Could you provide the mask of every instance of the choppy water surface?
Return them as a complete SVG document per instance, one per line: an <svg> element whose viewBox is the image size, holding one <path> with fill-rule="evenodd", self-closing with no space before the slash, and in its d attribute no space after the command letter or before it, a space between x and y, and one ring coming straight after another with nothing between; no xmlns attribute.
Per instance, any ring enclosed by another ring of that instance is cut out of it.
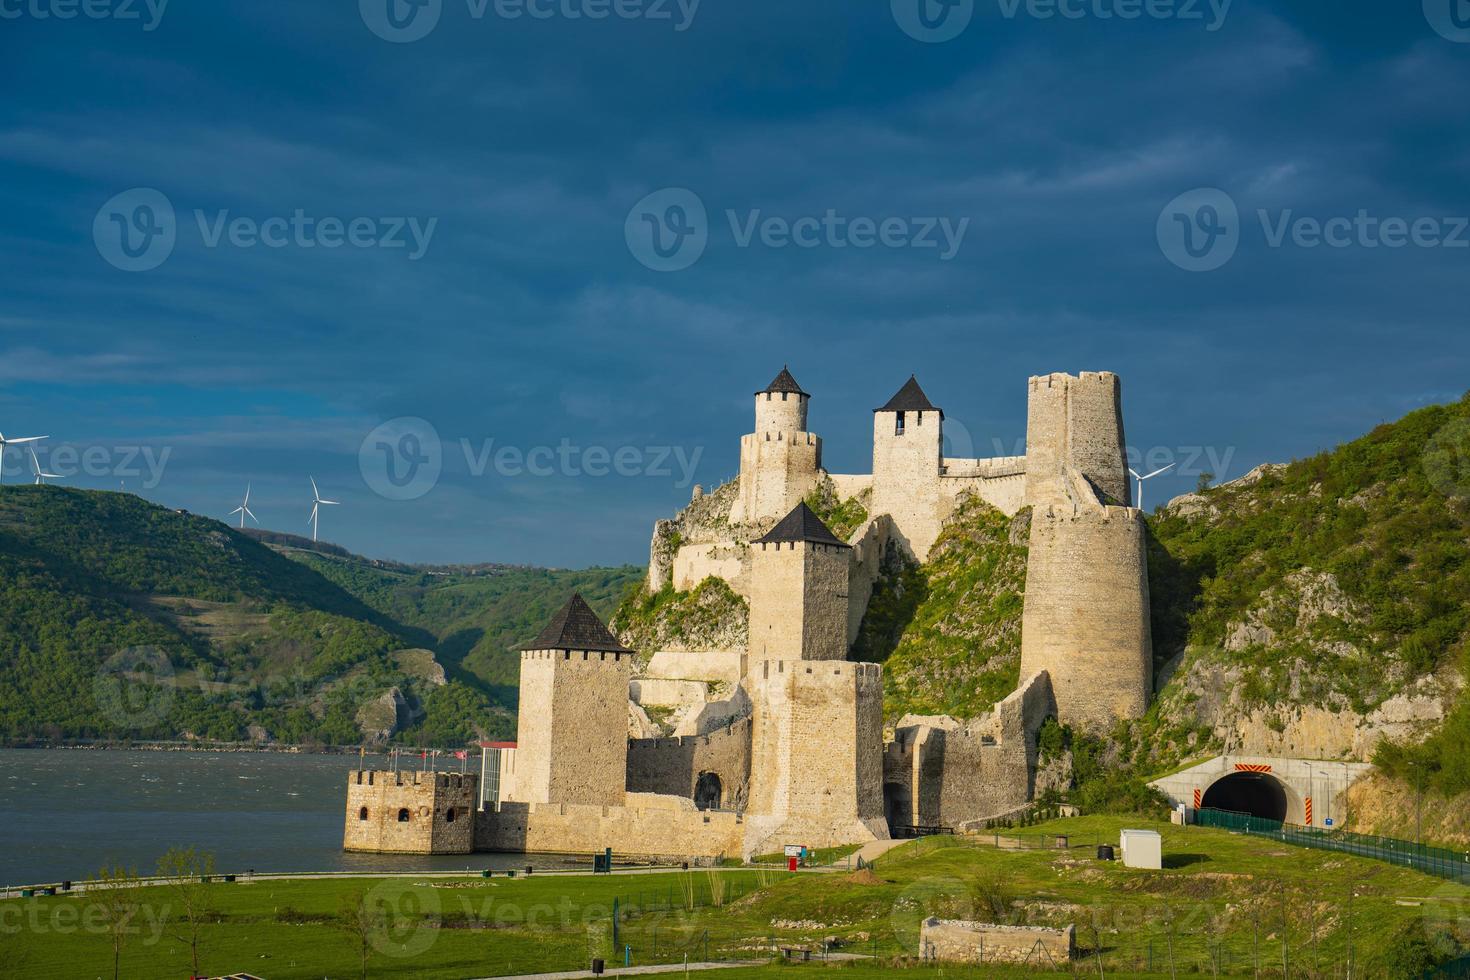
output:
<svg viewBox="0 0 1470 980"><path fill-rule="evenodd" d="M344 854L341 849L347 774L359 764L356 756L265 753L218 753L126 751L0 750L0 827L4 828L5 846L0 848L0 885L84 879L106 864L117 861L144 874L153 873L158 857L171 846L195 846L214 853L219 871L287 872L345 870L397 871L508 868L532 862L549 868L554 862L544 857L481 854L453 857L426 857ZM384 759L368 759L368 766L386 767Z"/></svg>

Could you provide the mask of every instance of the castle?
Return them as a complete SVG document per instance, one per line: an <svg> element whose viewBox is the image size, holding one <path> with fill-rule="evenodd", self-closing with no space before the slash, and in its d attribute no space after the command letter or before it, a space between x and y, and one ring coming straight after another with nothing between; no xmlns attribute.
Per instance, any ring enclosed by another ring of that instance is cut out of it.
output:
<svg viewBox="0 0 1470 980"><path fill-rule="evenodd" d="M873 414L873 466L869 475L831 474L822 465L822 439L808 429L811 397L785 368L755 396L755 431L742 437L739 479L707 496L697 487L689 509L654 528L647 588L689 590L714 575L749 603L748 634L727 649L655 651L643 666L577 595L572 598L522 654L518 741L502 765L500 799L466 814L477 777L354 771L350 778L344 845L349 850L464 854L473 850L621 854L701 860L776 852L789 843L820 848L883 838L903 828L973 826L1023 807L1038 791L1037 731L1048 716L1094 733L1145 712L1153 686L1144 523L1130 501L1118 377L1110 373L1054 374L1029 379L1026 456L963 460L943 456L944 415L912 377ZM966 497L977 497L1010 516L1030 507L1029 550L1022 622L1021 684L989 713L977 719L906 718L884 733L882 667L847 660L886 556L898 551L920 562L927 559L946 520ZM818 491L863 503L868 518L844 541L804 501ZM678 711L671 737L649 723L652 708Z"/></svg>

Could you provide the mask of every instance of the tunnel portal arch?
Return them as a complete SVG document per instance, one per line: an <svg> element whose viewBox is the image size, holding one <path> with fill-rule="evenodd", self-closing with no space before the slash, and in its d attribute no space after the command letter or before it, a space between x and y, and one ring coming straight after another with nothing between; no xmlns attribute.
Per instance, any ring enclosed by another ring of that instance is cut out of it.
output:
<svg viewBox="0 0 1470 980"><path fill-rule="evenodd" d="M1236 812L1274 821L1286 822L1292 802L1292 795L1281 781L1272 774L1264 772L1237 771L1226 775L1216 781L1205 790L1201 804L1205 808Z"/></svg>

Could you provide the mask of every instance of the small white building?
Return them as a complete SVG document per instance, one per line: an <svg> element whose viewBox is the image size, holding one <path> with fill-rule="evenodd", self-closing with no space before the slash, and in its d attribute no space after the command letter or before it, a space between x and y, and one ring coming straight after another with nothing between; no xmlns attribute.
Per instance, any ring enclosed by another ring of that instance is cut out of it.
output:
<svg viewBox="0 0 1470 980"><path fill-rule="evenodd" d="M1125 829L1121 831L1120 847L1122 861L1126 867L1158 870L1162 868L1162 838L1158 832L1150 830Z"/></svg>

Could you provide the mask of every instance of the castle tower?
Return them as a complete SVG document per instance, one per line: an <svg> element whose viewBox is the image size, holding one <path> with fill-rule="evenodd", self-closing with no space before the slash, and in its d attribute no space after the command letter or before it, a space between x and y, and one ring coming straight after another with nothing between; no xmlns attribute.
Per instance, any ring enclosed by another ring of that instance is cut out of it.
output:
<svg viewBox="0 0 1470 980"><path fill-rule="evenodd" d="M1140 719L1147 710L1152 690L1152 653L1145 531L1139 511L1113 506L1089 511L1041 504L1033 510L1023 606L1021 676L1024 680L1045 669L1050 676L1059 722L1102 735L1119 719Z"/></svg>
<svg viewBox="0 0 1470 980"><path fill-rule="evenodd" d="M746 814L746 854L767 853L789 843L824 848L888 837L882 793L882 668L875 664L791 659L752 660L748 683L753 715L750 799Z"/></svg>
<svg viewBox="0 0 1470 980"><path fill-rule="evenodd" d="M1121 384L1117 375L1110 372L1083 372L1077 377L1059 373L1030 378L1028 400L1026 503L1034 505L1071 503L1077 500L1076 488L1069 482L1072 471L1086 479L1105 503L1128 505L1131 499L1126 460L1121 404Z"/></svg>
<svg viewBox="0 0 1470 980"><path fill-rule="evenodd" d="M1152 694L1152 655L1145 526L1141 513L1126 506L1131 497L1124 450L1120 381L1112 372L1084 372L1075 377L1058 373L1029 379L1026 502L1033 507L1023 610L1021 675L1024 680L1044 670L1049 674L1060 721L1091 732L1106 732L1117 720L1142 717Z"/></svg>
<svg viewBox="0 0 1470 980"><path fill-rule="evenodd" d="M893 520L899 536L915 559L925 560L940 530L939 481L941 467L943 412L929 401L915 377L911 377L883 407L874 410L872 496L870 510L873 515L888 514Z"/></svg>
<svg viewBox="0 0 1470 980"><path fill-rule="evenodd" d="M580 595L574 595L533 642L522 652L516 774L505 798L519 803L553 803L620 806L625 802L628 732L628 690L634 667L634 654L619 643Z"/></svg>
<svg viewBox="0 0 1470 980"><path fill-rule="evenodd" d="M851 547L837 538L804 502L800 502L770 532L750 545L751 575L748 663L774 658L801 660L846 660L847 652L848 585Z"/></svg>
<svg viewBox="0 0 1470 980"><path fill-rule="evenodd" d="M731 521L738 523L757 523L782 517L816 485L821 468L821 439L806 430L810 395L802 390L788 369L784 368L766 388L755 393L755 431L741 438L740 495L731 513Z"/></svg>

